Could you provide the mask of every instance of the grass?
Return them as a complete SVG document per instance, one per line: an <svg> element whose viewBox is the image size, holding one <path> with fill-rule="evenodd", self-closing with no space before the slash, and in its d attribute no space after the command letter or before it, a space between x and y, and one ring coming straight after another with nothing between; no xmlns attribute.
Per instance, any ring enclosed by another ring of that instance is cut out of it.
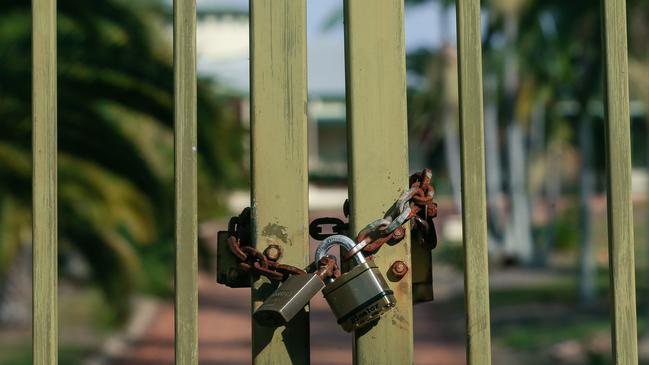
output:
<svg viewBox="0 0 649 365"><path fill-rule="evenodd" d="M499 326L494 329L494 337L498 338L501 343L512 349L519 351L524 351L537 353L547 349L553 345L564 341L571 340L583 341L591 338L594 334L606 332L610 330L610 323L607 319L597 318L576 318L574 317L568 320L565 319L560 322L540 320L529 326L511 325Z"/></svg>
<svg viewBox="0 0 649 365"><path fill-rule="evenodd" d="M0 352L0 365L32 365L32 356L31 343L27 342L16 346L1 346L4 348ZM78 365L92 352L92 348L82 346L66 344L61 344L59 347L59 358L58 365Z"/></svg>
<svg viewBox="0 0 649 365"><path fill-rule="evenodd" d="M576 296L575 283L571 280L559 280L554 282L546 284L540 287L510 288L504 289L492 290L490 294L490 303L493 308L515 306L522 306L527 304L542 303L564 304L569 305L575 302Z"/></svg>
<svg viewBox="0 0 649 365"><path fill-rule="evenodd" d="M589 345L594 338L600 338L608 336L610 332L610 305L608 297L608 271L603 269L598 272L597 284L598 294L595 303L586 307L579 306L575 278L567 277L561 280L533 287L492 290L491 294L492 322L492 336L495 342L506 348L527 358L532 358L540 364L551 363L562 364L559 360L549 358L550 350L553 346L566 341L575 341L583 347L586 357L585 364L593 365L610 364L611 358L610 349L599 348ZM639 302L639 316L638 327L640 335L646 332L647 324L642 310L646 305L643 300Z"/></svg>
<svg viewBox="0 0 649 365"><path fill-rule="evenodd" d="M105 299L102 292L97 288L71 288L67 287L59 292L59 360L58 365L77 365L98 349L103 340L111 331L115 330L115 313ZM15 365L32 364L31 331L26 329L13 331L5 327L2 334L2 338L7 340L0 343L0 365Z"/></svg>

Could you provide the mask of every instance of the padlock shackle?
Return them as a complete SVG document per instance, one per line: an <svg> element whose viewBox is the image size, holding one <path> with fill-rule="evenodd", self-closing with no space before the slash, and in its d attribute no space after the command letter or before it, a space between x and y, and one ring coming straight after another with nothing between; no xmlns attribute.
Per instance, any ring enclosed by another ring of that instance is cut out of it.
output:
<svg viewBox="0 0 649 365"><path fill-rule="evenodd" d="M326 256L329 250L334 246L339 245L343 247L347 250L352 250L356 246L356 242L350 238L346 236L342 235L332 235L323 240L316 250L315 255L315 261L317 262L321 259ZM354 255L352 257L357 264L362 264L366 262L365 258L362 252L359 251Z"/></svg>

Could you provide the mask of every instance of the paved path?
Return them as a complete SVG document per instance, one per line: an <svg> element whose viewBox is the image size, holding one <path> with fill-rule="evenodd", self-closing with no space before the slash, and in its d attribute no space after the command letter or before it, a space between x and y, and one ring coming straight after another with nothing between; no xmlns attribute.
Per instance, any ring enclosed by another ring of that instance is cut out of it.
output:
<svg viewBox="0 0 649 365"><path fill-rule="evenodd" d="M248 289L231 289L215 284L207 274L201 274L199 281L199 352L201 365L237 365L250 364L251 354L250 346L251 330L249 307L250 295ZM444 318L434 313L434 303L415 306L415 364L446 365L454 365L465 364L462 338L451 338L443 333L444 323L457 322L457 318ZM340 329L324 300L319 294L312 303L311 342L312 364L319 365L351 364L351 337ZM174 326L173 309L172 304L165 304L158 311L157 315L141 339L135 341L123 357L112 362L113 365L173 365L173 330Z"/></svg>

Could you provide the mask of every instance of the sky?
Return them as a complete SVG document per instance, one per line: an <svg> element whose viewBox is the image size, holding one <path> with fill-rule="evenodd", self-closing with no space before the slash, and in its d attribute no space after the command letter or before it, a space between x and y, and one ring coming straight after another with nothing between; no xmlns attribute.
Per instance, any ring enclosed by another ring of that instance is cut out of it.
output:
<svg viewBox="0 0 649 365"><path fill-rule="evenodd" d="M410 50L418 48L435 48L440 46L445 39L455 44L455 32L454 9L444 10L438 2L434 1L423 5L411 6L406 9L405 20L406 48ZM333 38L342 40L343 34L342 23L338 24L335 30L323 31L322 26L331 15L338 11L342 11L342 0L307 0L307 35L310 40L316 40ZM246 0L235 0L245 2Z"/></svg>
<svg viewBox="0 0 649 365"><path fill-rule="evenodd" d="M435 0L422 5L410 6L406 9L405 21L406 43L408 49L423 47L437 47L445 38L453 43L455 38L454 9L443 10L440 4ZM324 32L321 27L331 15L342 11L343 0L307 0L307 30L309 39L342 38L342 23L335 30ZM248 0L196 0L199 8L223 7L246 10L248 9ZM172 0L166 0L169 5Z"/></svg>

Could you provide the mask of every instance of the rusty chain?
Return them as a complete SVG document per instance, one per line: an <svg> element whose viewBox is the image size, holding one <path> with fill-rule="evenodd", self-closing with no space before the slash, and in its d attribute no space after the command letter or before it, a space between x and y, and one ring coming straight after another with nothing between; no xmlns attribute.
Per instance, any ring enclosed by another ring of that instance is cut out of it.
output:
<svg viewBox="0 0 649 365"><path fill-rule="evenodd" d="M421 232L427 239L423 241L432 249L437 245L434 229L433 219L437 216L437 205L433 200L435 191L431 184L432 172L429 168L411 175L409 180L410 189L403 193L391 207L382 218L370 223L361 230L356 238L357 245L345 254L344 259L347 260L361 250L365 253L372 254L379 250L382 245L389 242L396 243L402 240L405 236L405 224L410 221L413 225L412 229Z"/></svg>
<svg viewBox="0 0 649 365"><path fill-rule="evenodd" d="M272 280L283 280L289 275L304 274L305 271L294 266L278 263L277 260L280 256L279 254L271 259L265 254L259 251L251 245L250 228L250 220L251 210L247 206L238 217L232 217L228 224L228 245L231 252L242 262L238 263L243 270L258 275L265 276Z"/></svg>
<svg viewBox="0 0 649 365"><path fill-rule="evenodd" d="M437 204L433 202L434 190L431 184L432 172L429 168L411 175L409 181L410 189L402 194L382 218L372 222L362 229L356 238L357 245L345 254L342 260L347 260L360 251L369 254L375 253L385 243L397 243L405 237L405 230L404 225L408 222L412 222L412 229L418 231L425 237L423 241L431 249L435 247L436 243L433 220L437 214ZM231 218L228 225L228 245L230 250L240 261L239 265L245 271L268 278L275 281L284 281L288 276L303 274L307 272L317 272L318 276L337 278L341 273L334 257L327 256L318 262L310 265L305 269L276 262L281 256L281 248L277 246L267 249L262 253L252 246L250 220L251 211L249 207L244 209L239 216ZM334 234L345 234L349 224L337 218L326 217L314 220L310 225L309 230L312 237L317 240L322 240L332 234L322 233L322 226L331 225ZM343 208L345 216L349 216L349 204L346 200Z"/></svg>

